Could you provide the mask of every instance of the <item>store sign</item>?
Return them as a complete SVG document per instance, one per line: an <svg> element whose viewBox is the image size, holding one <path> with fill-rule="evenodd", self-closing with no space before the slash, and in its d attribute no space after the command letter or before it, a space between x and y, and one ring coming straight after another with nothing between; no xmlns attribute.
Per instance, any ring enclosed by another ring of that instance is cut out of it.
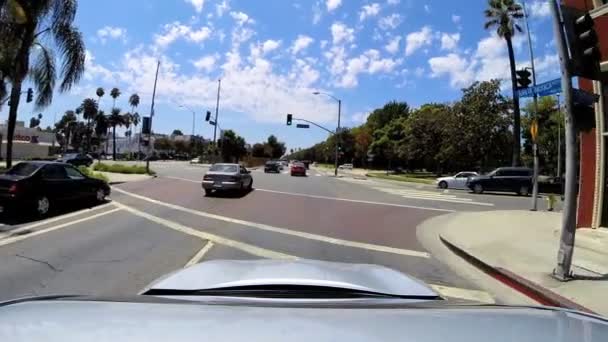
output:
<svg viewBox="0 0 608 342"><path fill-rule="evenodd" d="M31 143L35 143L35 144L39 143L39 141L38 136L33 136L16 134L13 139L15 141L23 141Z"/></svg>

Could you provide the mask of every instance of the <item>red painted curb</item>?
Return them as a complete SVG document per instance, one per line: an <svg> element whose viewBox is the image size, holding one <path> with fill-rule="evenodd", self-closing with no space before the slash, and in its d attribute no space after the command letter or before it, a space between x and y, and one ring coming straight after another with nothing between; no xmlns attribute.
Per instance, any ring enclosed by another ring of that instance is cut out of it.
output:
<svg viewBox="0 0 608 342"><path fill-rule="evenodd" d="M440 236L440 240L453 252L474 266L506 285L521 293L539 303L543 305L571 309L598 315L598 314L589 309L578 304L558 294L512 272L503 268L493 266L481 260L474 256Z"/></svg>

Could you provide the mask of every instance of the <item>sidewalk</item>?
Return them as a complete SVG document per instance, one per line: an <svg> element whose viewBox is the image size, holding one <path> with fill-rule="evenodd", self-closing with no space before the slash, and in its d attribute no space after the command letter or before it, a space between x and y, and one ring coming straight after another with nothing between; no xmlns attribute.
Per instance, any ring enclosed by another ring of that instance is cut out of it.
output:
<svg viewBox="0 0 608 342"><path fill-rule="evenodd" d="M560 213L520 211L490 211L486 212L454 213L434 218L430 224L440 225L440 238L454 252L493 277L545 305L559 306L594 312L608 317L608 300L602 300L608 292L608 231L585 229L577 229L572 271L575 279L567 282L561 282L553 278L551 274L556 265L561 225L561 217Z"/></svg>

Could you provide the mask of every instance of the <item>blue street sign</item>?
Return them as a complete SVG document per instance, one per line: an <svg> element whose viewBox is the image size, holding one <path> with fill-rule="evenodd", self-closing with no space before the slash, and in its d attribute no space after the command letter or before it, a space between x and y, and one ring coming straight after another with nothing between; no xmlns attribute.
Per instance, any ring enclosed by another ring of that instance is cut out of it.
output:
<svg viewBox="0 0 608 342"><path fill-rule="evenodd" d="M308 128L311 126L308 124L297 124L296 127L299 128Z"/></svg>
<svg viewBox="0 0 608 342"><path fill-rule="evenodd" d="M539 84L534 87L519 89L518 92L520 98L527 97L533 97L535 92L539 96L546 96L562 92L561 91L561 79L559 78L543 83Z"/></svg>

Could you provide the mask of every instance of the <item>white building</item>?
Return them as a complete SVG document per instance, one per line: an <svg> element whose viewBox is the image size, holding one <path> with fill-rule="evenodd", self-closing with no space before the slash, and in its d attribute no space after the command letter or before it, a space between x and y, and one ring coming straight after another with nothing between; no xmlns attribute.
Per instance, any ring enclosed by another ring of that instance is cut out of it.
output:
<svg viewBox="0 0 608 342"><path fill-rule="evenodd" d="M13 153L12 155L14 159L41 158L50 157L50 147L56 145L54 133L41 131L37 128L33 128L25 127L24 121L17 121L14 133L13 142ZM2 136L0 152L0 156L4 158L6 154L7 122L0 124L0 135Z"/></svg>

